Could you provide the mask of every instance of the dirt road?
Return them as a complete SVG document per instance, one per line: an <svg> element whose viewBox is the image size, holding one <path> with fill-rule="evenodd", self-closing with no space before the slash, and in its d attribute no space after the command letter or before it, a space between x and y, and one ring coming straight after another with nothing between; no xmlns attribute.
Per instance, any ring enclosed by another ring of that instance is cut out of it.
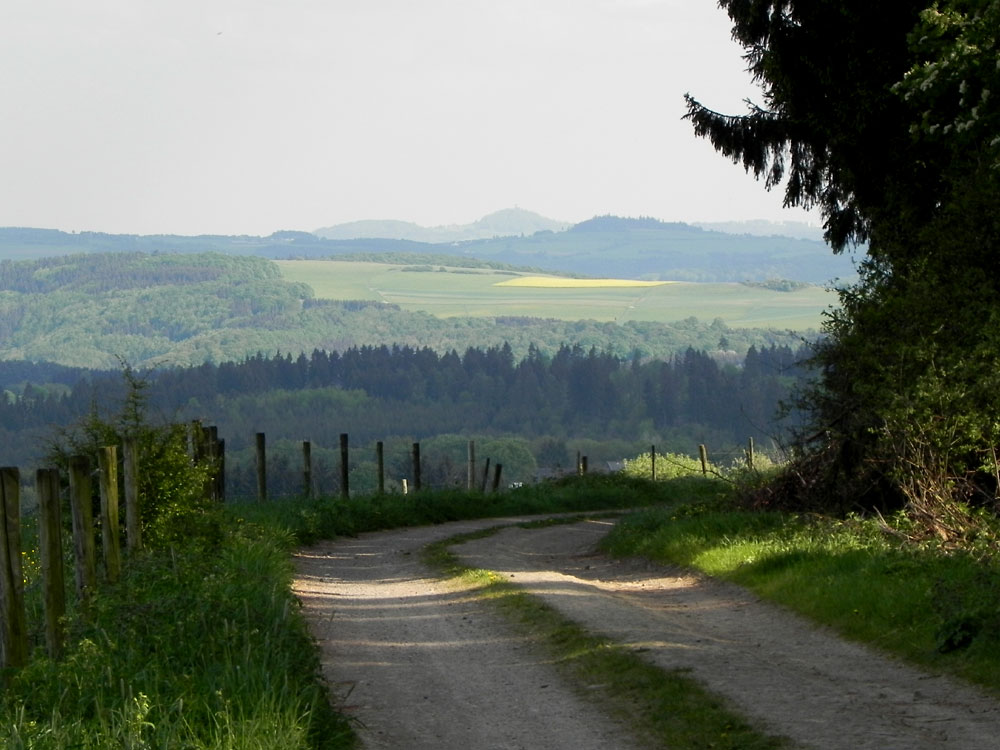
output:
<svg viewBox="0 0 1000 750"><path fill-rule="evenodd" d="M500 572L589 630L633 646L648 660L667 669L684 668L760 726L808 748L939 749L981 750L1000 747L1000 704L969 687L906 667L758 601L741 589L685 572L633 561L615 561L598 553L595 547L612 522L590 522L528 530L515 527L453 548L467 564ZM506 523L509 519L452 524L376 534L319 544L298 554L296 590L323 653L324 671L343 710L356 719L365 748L464 750L484 748L638 748L626 728L601 715L550 667L539 650L511 634L502 620L456 584L435 579L420 563L419 552L428 543L471 530Z"/></svg>

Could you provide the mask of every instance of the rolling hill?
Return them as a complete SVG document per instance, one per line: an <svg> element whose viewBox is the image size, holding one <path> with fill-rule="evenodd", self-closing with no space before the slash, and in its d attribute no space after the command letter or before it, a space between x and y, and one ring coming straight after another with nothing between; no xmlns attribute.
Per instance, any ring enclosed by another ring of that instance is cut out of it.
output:
<svg viewBox="0 0 1000 750"><path fill-rule="evenodd" d="M501 212L476 223L494 233L486 238L433 242L401 238L374 238L326 239L305 231L278 231L267 237L239 236L121 235L87 232L72 234L50 229L0 228L0 260L34 259L63 254L105 252L186 253L208 252L279 259L366 256L407 253L484 260L501 264L530 267L551 272L652 280L731 282L783 279L819 284L855 277L852 258L835 255L820 241L775 235L731 234L682 223L600 216L560 231L542 229L530 234L499 235L504 228L512 229L514 217ZM391 234L392 225L382 227Z"/></svg>
<svg viewBox="0 0 1000 750"><path fill-rule="evenodd" d="M408 309L376 300L322 299L308 285L283 278L278 265L266 259L207 253L198 254L100 253L72 255L31 261L0 262L0 360L46 361L74 367L115 368L124 360L136 366L187 365L238 360L260 353L293 353L398 344L444 352L509 344L518 358L532 348L552 353L565 343L626 355L663 358L688 348L745 352L749 346L798 345L801 335L783 327L774 329L731 327L722 319L688 317L663 323L638 316L617 322L529 317L524 307L479 311L475 316L446 310L448 300L471 292L468 273L408 273L411 294L424 294L424 303ZM453 318L430 314L435 304ZM618 310L627 308L627 300L617 299ZM434 276L433 290L424 285ZM791 300L774 291L771 297Z"/></svg>

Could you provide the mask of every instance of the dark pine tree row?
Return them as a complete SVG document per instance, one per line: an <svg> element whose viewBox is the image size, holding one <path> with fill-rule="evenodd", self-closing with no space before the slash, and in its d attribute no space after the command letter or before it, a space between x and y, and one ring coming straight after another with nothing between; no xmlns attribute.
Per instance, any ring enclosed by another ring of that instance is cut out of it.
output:
<svg viewBox="0 0 1000 750"><path fill-rule="evenodd" d="M804 373L800 363L808 354L788 347L751 348L742 362L724 363L693 348L669 360L626 359L580 346L563 346L551 357L532 347L526 357L517 362L508 345L440 354L428 348L365 346L339 352L313 351L311 355L258 355L241 361L149 372L146 393L152 414L171 420L198 418L221 427L230 447L238 450L252 443L254 431L265 431L276 439L310 439L335 446L338 433L347 432L359 442L401 435L421 439L441 434L506 435L527 438L656 441L659 445L691 448L703 440L718 446L743 444L749 436L761 442L783 434L775 419L780 404ZM114 414L125 394L121 376L100 373L79 380L71 389L22 385L31 379L30 367L15 369L22 384L0 401L0 440L9 447L4 463L36 461L55 427L71 424L94 411Z"/></svg>

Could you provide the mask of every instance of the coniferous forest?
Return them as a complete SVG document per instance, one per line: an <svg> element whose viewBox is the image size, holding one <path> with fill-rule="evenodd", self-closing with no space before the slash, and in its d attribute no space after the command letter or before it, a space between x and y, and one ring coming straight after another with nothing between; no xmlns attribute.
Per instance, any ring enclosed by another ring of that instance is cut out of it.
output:
<svg viewBox="0 0 1000 750"><path fill-rule="evenodd" d="M533 348L519 361L508 345L440 354L428 348L373 346L353 347L340 353L315 350L309 355L257 355L241 361L153 371L140 375L148 413L163 421L196 420L216 426L227 443L227 473L233 494L254 492L254 433L265 432L269 443L269 482L275 493L295 493L301 488L300 445L306 439L313 444L319 491L336 491L339 435L347 433L356 449L352 463L359 476L351 485L362 489L373 473L362 470L375 460L371 449L376 440L386 443L388 476L406 476L411 442L423 441L428 482L447 485L463 476L466 445L473 437L504 469L509 481L532 481L541 473L570 469L580 450L595 468L648 449L692 453L704 442L718 459L736 455L751 436L761 448L775 447L794 420L776 421L779 408L805 374L800 363L809 353L784 346L749 350L743 360L724 361L692 348L666 360L627 359L579 346L563 346L552 356ZM45 388L26 384L18 397L0 400L0 442L8 446L7 460L27 467L43 458L48 446L94 415L113 419L127 396L127 381L119 372L92 372L0 362L2 382L46 380Z"/></svg>

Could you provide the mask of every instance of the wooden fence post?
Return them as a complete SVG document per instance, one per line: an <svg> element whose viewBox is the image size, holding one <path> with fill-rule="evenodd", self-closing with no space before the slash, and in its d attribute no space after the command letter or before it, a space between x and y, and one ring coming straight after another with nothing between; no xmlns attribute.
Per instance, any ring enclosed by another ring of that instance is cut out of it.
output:
<svg viewBox="0 0 1000 750"><path fill-rule="evenodd" d="M90 476L90 463L86 456L75 456L70 459L70 500L75 562L75 575L77 595L82 604L86 604L92 595L96 586L96 552L94 534L92 492L92 484Z"/></svg>
<svg viewBox="0 0 1000 750"><path fill-rule="evenodd" d="M218 430L216 426L209 426L201 428L201 447L198 463L207 463L210 470L206 478L203 492L205 496L214 501L219 502L217 477L218 465Z"/></svg>
<svg viewBox="0 0 1000 750"><path fill-rule="evenodd" d="M495 466L494 479L493 477L492 490L493 492L497 492L499 488L502 469L502 464L498 463Z"/></svg>
<svg viewBox="0 0 1000 750"><path fill-rule="evenodd" d="M421 471L420 448L419 442L414 442L412 448L413 485L414 492L420 491L421 487Z"/></svg>
<svg viewBox="0 0 1000 750"><path fill-rule="evenodd" d="M220 503L224 503L226 498L226 491L225 472L226 468L225 453L225 439L218 439L216 445L216 475L215 479L216 489L216 497Z"/></svg>
<svg viewBox="0 0 1000 750"><path fill-rule="evenodd" d="M263 502L267 501L266 453L266 437L265 433L256 433L256 464L257 486L257 497L259 502Z"/></svg>
<svg viewBox="0 0 1000 750"><path fill-rule="evenodd" d="M379 495L383 495L385 490L384 475L384 446L382 441L377 441L376 446L377 485L377 491Z"/></svg>
<svg viewBox="0 0 1000 750"><path fill-rule="evenodd" d="M138 487L139 483L138 446L135 438L125 440L123 447L123 463L126 527L126 538L127 548L130 554L142 549L142 539Z"/></svg>
<svg viewBox="0 0 1000 750"><path fill-rule="evenodd" d="M58 469L39 469L36 473L36 489L39 505L39 540L44 600L46 646L50 657L57 659L62 650L64 636L62 622L66 610L65 595Z"/></svg>
<svg viewBox="0 0 1000 750"><path fill-rule="evenodd" d="M480 491L485 493L489 476L490 465L491 461L490 457L487 457L485 463L480 486Z"/></svg>
<svg viewBox="0 0 1000 750"><path fill-rule="evenodd" d="M25 666L28 660L28 648L27 625L24 601L24 583L21 559L20 526L20 477L17 467L1 467L0 472L0 668L13 668Z"/></svg>
<svg viewBox="0 0 1000 750"><path fill-rule="evenodd" d="M707 476L708 466L708 462L707 449L704 444L699 444L699 452L700 460L702 468L703 476Z"/></svg>
<svg viewBox="0 0 1000 750"><path fill-rule="evenodd" d="M106 580L110 583L114 583L120 578L121 566L119 535L119 506L117 456L117 446L108 446L101 449L98 455L101 505L101 527Z"/></svg>
<svg viewBox="0 0 1000 750"><path fill-rule="evenodd" d="M303 469L303 497L309 500L312 496L312 486L313 482L312 477L311 441L302 441L302 447Z"/></svg>
<svg viewBox="0 0 1000 750"><path fill-rule="evenodd" d="M476 461L475 444L474 440L468 440L468 461L467 484L467 488L470 492L475 489L476 477Z"/></svg>
<svg viewBox="0 0 1000 750"><path fill-rule="evenodd" d="M350 495L349 482L349 457L348 434L343 433L339 435L340 449L340 467L341 489L341 498L348 499Z"/></svg>
<svg viewBox="0 0 1000 750"><path fill-rule="evenodd" d="M654 481L656 480L656 454L655 445L656 444L652 445L650 450L651 464L651 480Z"/></svg>
<svg viewBox="0 0 1000 750"><path fill-rule="evenodd" d="M576 457L576 473L580 476L583 472L581 458L581 452L577 450Z"/></svg>
<svg viewBox="0 0 1000 750"><path fill-rule="evenodd" d="M588 470L588 457L584 455L580 460L580 472L581 476L587 474Z"/></svg>
<svg viewBox="0 0 1000 750"><path fill-rule="evenodd" d="M746 452L748 468L753 471L755 467L755 456L754 441L752 435L748 440L748 447Z"/></svg>
<svg viewBox="0 0 1000 750"><path fill-rule="evenodd" d="M188 449L189 455L193 463L198 463L202 457L203 447L202 443L203 439L203 435L202 426L200 420L192 420L188 426Z"/></svg>

